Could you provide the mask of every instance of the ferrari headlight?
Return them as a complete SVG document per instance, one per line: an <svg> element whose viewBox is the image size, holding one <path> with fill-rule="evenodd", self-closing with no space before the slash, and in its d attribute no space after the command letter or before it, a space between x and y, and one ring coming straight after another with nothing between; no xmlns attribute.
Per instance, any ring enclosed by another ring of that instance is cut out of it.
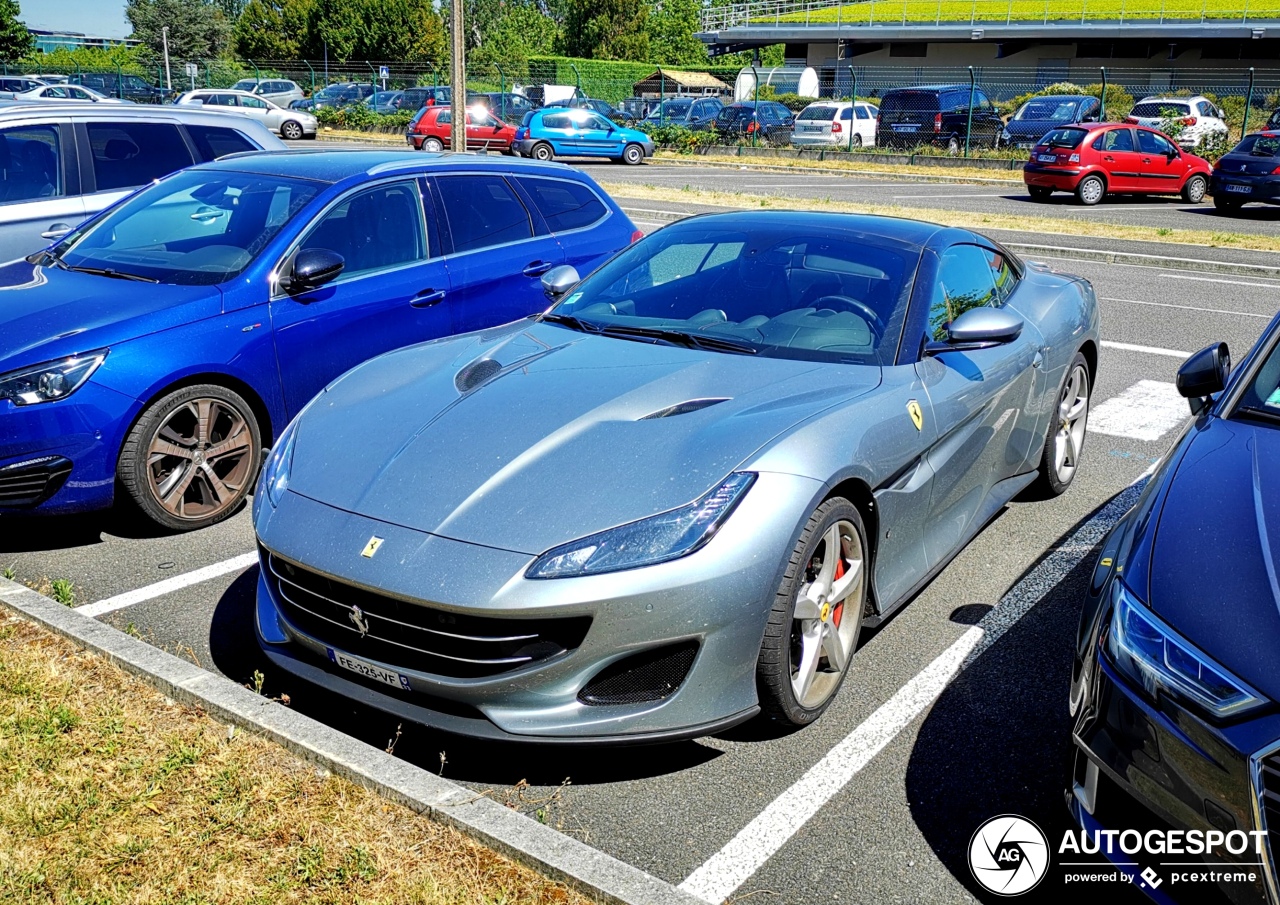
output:
<svg viewBox="0 0 1280 905"><path fill-rule="evenodd" d="M1218 717L1228 717L1265 704L1263 696L1215 664L1181 637L1143 605L1120 580L1113 581L1113 613L1106 651L1119 670L1153 696L1162 691L1186 698Z"/></svg>
<svg viewBox="0 0 1280 905"><path fill-rule="evenodd" d="M14 405L23 406L51 402L67 397L87 381L89 377L105 359L107 352L105 350L71 357L0 375L0 399L9 399Z"/></svg>
<svg viewBox="0 0 1280 905"><path fill-rule="evenodd" d="M278 439L269 456L260 476L258 486L255 492L255 503L264 498L269 501L273 509L278 506L287 488L292 464L294 447L297 430L298 418L286 427Z"/></svg>
<svg viewBox="0 0 1280 905"><path fill-rule="evenodd" d="M525 573L527 578L544 579L590 575L644 567L680 558L697 550L711 539L755 480L755 473L734 473L710 492L691 504L617 527L554 548L541 555Z"/></svg>

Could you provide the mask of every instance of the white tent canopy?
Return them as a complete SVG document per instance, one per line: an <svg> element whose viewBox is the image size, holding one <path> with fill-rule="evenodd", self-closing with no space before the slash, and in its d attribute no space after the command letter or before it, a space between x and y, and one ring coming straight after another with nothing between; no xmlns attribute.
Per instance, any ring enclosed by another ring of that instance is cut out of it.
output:
<svg viewBox="0 0 1280 905"><path fill-rule="evenodd" d="M756 67L761 86L768 85L772 86L776 94L796 94L803 97L817 98L819 94L819 81L814 67L783 66L781 67ZM740 70L735 83L734 98L738 101L749 101L754 98L755 88L755 76L751 67Z"/></svg>

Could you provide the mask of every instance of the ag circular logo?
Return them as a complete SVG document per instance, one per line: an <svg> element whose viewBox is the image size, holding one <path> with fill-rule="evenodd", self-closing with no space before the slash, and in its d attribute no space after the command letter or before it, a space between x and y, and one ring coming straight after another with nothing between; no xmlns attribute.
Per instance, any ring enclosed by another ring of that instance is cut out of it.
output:
<svg viewBox="0 0 1280 905"><path fill-rule="evenodd" d="M1049 847L1046 837L1034 823L1017 815L1001 815L986 821L975 832L970 843L968 857L971 870L978 883L987 890L1003 896L1015 896L1028 892L1038 884L1047 872L1049 864Z"/></svg>

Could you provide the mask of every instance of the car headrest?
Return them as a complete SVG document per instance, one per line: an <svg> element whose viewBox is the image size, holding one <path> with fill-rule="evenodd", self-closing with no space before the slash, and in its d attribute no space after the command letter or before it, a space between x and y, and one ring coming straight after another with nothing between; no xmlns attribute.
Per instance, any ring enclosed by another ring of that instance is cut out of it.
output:
<svg viewBox="0 0 1280 905"><path fill-rule="evenodd" d="M111 139L106 144L104 148L104 155L107 159L115 161L127 160L135 156L139 153L138 147L130 141L122 139Z"/></svg>

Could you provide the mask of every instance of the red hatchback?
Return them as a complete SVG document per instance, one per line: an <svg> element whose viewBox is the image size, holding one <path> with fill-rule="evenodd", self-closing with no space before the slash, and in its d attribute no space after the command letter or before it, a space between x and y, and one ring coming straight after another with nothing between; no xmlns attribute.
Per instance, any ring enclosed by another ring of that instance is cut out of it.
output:
<svg viewBox="0 0 1280 905"><path fill-rule="evenodd" d="M438 152L450 147L452 107L438 105L421 108L410 122L406 132L406 140L416 150ZM511 145L516 133L516 127L498 120L481 107L473 106L467 109L466 142L467 150L493 150L511 153Z"/></svg>
<svg viewBox="0 0 1280 905"><path fill-rule="evenodd" d="M1211 166L1206 160L1182 150L1166 135L1148 127L1131 124L1102 123L1069 125L1050 130L1034 147L1024 168L1024 179L1032 200L1046 201L1054 191L1072 192L1082 204L1095 205L1108 194L1180 194L1189 204L1202 202L1209 184Z"/></svg>

